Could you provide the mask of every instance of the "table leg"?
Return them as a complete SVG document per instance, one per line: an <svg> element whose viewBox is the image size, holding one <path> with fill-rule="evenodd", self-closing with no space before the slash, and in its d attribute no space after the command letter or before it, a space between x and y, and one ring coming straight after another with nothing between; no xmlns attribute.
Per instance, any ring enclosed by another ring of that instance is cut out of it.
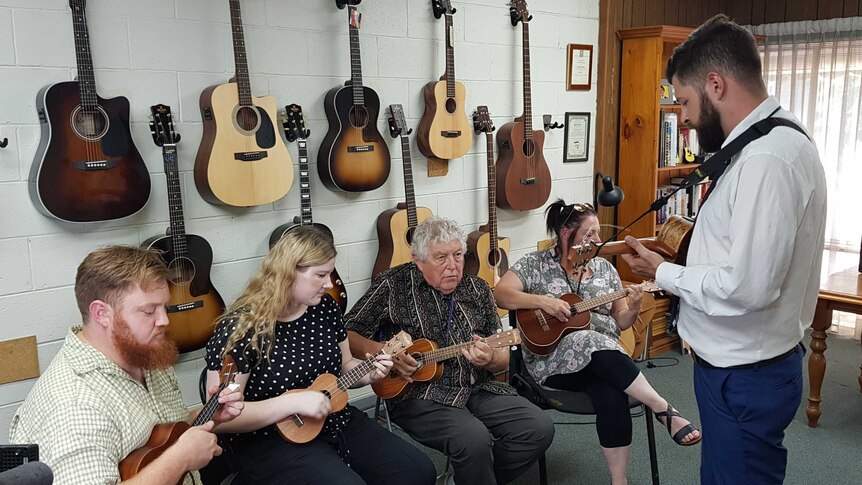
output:
<svg viewBox="0 0 862 485"><path fill-rule="evenodd" d="M809 371L810 392L808 398L809 403L806 412L809 422L809 427L816 427L821 414L821 390L826 368L826 359L824 353L827 348L826 341L826 331L831 324L832 316L832 311L825 300L818 300L812 326L812 339L810 344L811 352L808 363Z"/></svg>

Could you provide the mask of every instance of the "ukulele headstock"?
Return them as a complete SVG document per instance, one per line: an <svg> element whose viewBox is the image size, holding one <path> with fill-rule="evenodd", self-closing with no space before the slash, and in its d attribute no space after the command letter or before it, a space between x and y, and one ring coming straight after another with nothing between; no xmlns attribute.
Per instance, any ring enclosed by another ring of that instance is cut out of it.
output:
<svg viewBox="0 0 862 485"><path fill-rule="evenodd" d="M522 341L521 337L521 333L519 329L516 328L496 333L484 339L485 343L493 348L502 347L510 347L520 345Z"/></svg>
<svg viewBox="0 0 862 485"><path fill-rule="evenodd" d="M389 107L390 115L388 119L389 129L391 135L394 139L400 136L407 136L411 134L413 130L407 126L407 124L403 109L401 104L391 104Z"/></svg>
<svg viewBox="0 0 862 485"><path fill-rule="evenodd" d="M234 382L238 372L235 362L232 356L228 355L224 360L220 372L220 389L223 389Z"/></svg>
<svg viewBox="0 0 862 485"><path fill-rule="evenodd" d="M409 347L413 344L412 338L405 331L400 331L400 332L384 343L382 351L383 352L391 356L404 352Z"/></svg>
<svg viewBox="0 0 862 485"><path fill-rule="evenodd" d="M294 104L287 105L283 114L282 124L286 137L289 142L293 142L299 139L307 139L310 134L310 130L305 128L305 121L304 114L300 105Z"/></svg>
<svg viewBox="0 0 862 485"><path fill-rule="evenodd" d="M472 116L475 134L479 134L484 133L488 134L492 133L496 129L491 119L487 106L481 105L477 107Z"/></svg>
<svg viewBox="0 0 862 485"><path fill-rule="evenodd" d="M157 146L162 147L166 144L175 144L179 142L181 137L175 130L173 123L171 111L169 106L161 104L157 104L150 107L152 120L149 123L150 130L154 141Z"/></svg>
<svg viewBox="0 0 862 485"><path fill-rule="evenodd" d="M511 22L513 26L517 26L518 22L528 23L532 18L528 11L527 7L526 0L512 0L510 4L510 12Z"/></svg>
<svg viewBox="0 0 862 485"><path fill-rule="evenodd" d="M435 18L440 19L444 15L453 15L457 10L451 6L450 0L432 0L432 8Z"/></svg>
<svg viewBox="0 0 862 485"><path fill-rule="evenodd" d="M569 271L575 270L576 271L581 270L586 267L586 266L590 260L597 256L600 247L595 243L591 241L586 241L579 244L573 245L569 250L567 256L565 269Z"/></svg>

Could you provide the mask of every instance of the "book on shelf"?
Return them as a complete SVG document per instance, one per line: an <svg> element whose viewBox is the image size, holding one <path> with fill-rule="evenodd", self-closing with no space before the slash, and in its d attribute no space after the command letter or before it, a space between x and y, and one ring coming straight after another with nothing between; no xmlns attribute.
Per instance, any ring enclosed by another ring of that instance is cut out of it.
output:
<svg viewBox="0 0 862 485"><path fill-rule="evenodd" d="M670 198L665 206L656 213L656 224L664 224L671 215L680 215L688 217L695 217L699 210L708 187L710 180L707 178L695 185L686 189L675 192ZM667 196L676 190L686 177L671 177L668 184L657 187L656 194L656 198Z"/></svg>
<svg viewBox="0 0 862 485"><path fill-rule="evenodd" d="M660 104L674 104L675 102L674 90L672 84L666 79L662 79L660 83L659 90L659 100Z"/></svg>
<svg viewBox="0 0 862 485"><path fill-rule="evenodd" d="M662 120L661 125L660 144L658 158L659 168L664 167L670 167L678 165L678 117L676 113L670 112L662 112L661 115Z"/></svg>

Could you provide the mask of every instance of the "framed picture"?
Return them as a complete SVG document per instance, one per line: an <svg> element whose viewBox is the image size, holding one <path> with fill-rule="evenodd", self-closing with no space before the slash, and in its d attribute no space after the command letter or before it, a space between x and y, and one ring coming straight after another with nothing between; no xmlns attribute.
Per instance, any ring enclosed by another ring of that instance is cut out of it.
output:
<svg viewBox="0 0 862 485"><path fill-rule="evenodd" d="M591 85L593 45L572 44L568 44L567 55L567 71L566 69L567 90L591 90Z"/></svg>
<svg viewBox="0 0 862 485"><path fill-rule="evenodd" d="M564 144L564 163L571 162L579 162L588 161L590 124L590 113L586 112L566 112L565 117Z"/></svg>

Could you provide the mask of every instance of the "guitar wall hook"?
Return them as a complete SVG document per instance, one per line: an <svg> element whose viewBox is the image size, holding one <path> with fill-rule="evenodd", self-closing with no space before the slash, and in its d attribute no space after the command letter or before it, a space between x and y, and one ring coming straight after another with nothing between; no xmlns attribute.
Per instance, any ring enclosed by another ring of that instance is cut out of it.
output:
<svg viewBox="0 0 862 485"><path fill-rule="evenodd" d="M543 119L544 131L548 131L552 129L563 128L565 126L557 122L551 123L552 115L544 114Z"/></svg>
<svg viewBox="0 0 862 485"><path fill-rule="evenodd" d="M4 138L1 142L0 140L0 148L6 148L8 145L8 138Z"/></svg>

